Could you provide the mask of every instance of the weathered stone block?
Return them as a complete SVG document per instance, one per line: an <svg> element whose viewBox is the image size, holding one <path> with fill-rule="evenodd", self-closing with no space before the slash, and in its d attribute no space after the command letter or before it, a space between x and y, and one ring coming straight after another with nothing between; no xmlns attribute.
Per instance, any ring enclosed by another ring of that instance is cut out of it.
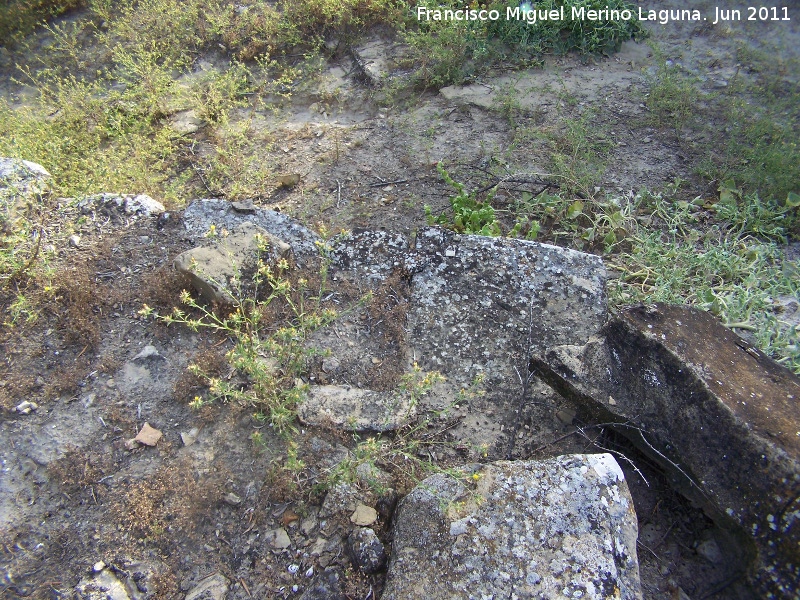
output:
<svg viewBox="0 0 800 600"><path fill-rule="evenodd" d="M797 598L800 593L800 396L800 379L721 325L712 315L695 309L660 304L650 308L636 307L621 313L584 347L564 347L552 350L536 362L544 377L564 394L580 401L597 420L619 422L618 428L670 473L679 489L740 540L753 570L750 580L766 598Z"/></svg>
<svg viewBox="0 0 800 600"><path fill-rule="evenodd" d="M383 600L427 598L433 600L457 598L559 598L563 597L641 599L636 547L637 519L623 474L611 454L563 456L543 461L498 462L466 469L462 481L441 473L427 478L400 502L396 515L393 547Z"/></svg>
<svg viewBox="0 0 800 600"><path fill-rule="evenodd" d="M290 246L256 225L244 222L228 235L216 238L211 245L196 248L184 252L175 258L174 265L177 271L188 274L195 288L210 302L224 304L236 304L236 297L246 285L250 284L258 263L260 252L260 240L267 242L266 256L262 257L265 263L274 264L278 259L290 257Z"/></svg>

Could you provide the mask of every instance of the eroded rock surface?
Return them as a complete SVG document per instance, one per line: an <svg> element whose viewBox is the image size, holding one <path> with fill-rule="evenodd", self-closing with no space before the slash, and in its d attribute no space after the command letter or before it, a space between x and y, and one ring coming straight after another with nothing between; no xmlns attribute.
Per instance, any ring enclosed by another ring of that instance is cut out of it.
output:
<svg viewBox="0 0 800 600"><path fill-rule="evenodd" d="M439 228L425 228L418 233L415 258L417 271L412 280L412 308L409 315L410 341L423 363L451 374L475 374L478 369L515 377L508 361L510 352L530 342L532 352L556 345L583 343L603 325L606 316L605 269L600 257L550 245L511 239L458 234Z"/></svg>
<svg viewBox="0 0 800 600"><path fill-rule="evenodd" d="M298 416L303 423L311 425L332 425L357 432L383 432L397 429L416 412L407 395L377 392L370 390L362 390L349 386L326 385L328 386L312 386L305 401L298 409Z"/></svg>
<svg viewBox="0 0 800 600"><path fill-rule="evenodd" d="M252 223L286 243L291 247L294 257L303 265L308 258L318 256L317 242L320 238L308 229L283 214L271 210L261 209L256 210L242 206L243 203L233 203L225 200L201 199L191 203L183 212L183 224L189 234L200 237L206 234L213 224L217 232L232 231L245 222Z"/></svg>
<svg viewBox="0 0 800 600"><path fill-rule="evenodd" d="M247 284L252 285L253 274L257 268L262 248L266 254L260 258L266 263L273 265L280 259L288 259L290 254L290 246L258 226L248 222L243 222L227 235L220 234L209 246L203 246L181 253L174 261L175 268L180 272L185 273L191 278L193 286L210 302L235 305L241 296L248 293Z"/></svg>
<svg viewBox="0 0 800 600"><path fill-rule="evenodd" d="M622 423L618 428L670 472L683 493L701 505L720 525L732 531L751 551L747 559L755 566L753 582L767 598L796 598L800 591L800 387L798 378L745 342L707 313L684 307L659 305L629 309L613 320L584 347L562 347L547 353L538 363L544 376L568 395L580 400L597 419Z"/></svg>
<svg viewBox="0 0 800 600"><path fill-rule="evenodd" d="M396 518L393 549L383 600L465 598L557 598L563 597L641 599L636 549L637 519L623 474L611 454L563 456L545 461L498 462L466 469L462 481L441 473L427 478L399 503Z"/></svg>

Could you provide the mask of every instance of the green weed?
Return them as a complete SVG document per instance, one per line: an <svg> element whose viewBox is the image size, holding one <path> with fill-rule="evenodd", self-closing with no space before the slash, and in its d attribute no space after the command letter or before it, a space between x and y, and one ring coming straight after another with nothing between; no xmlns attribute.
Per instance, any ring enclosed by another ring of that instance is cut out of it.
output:
<svg viewBox="0 0 800 600"><path fill-rule="evenodd" d="M304 344L309 334L336 319L337 311L320 307L320 296L312 296L307 280L301 277L290 282L288 263L282 258L275 265L265 264L263 257L268 249L262 239L258 263L251 281L245 282L237 278L227 289L234 301L233 310L224 316L201 304L186 290L181 294L181 303L185 308L175 307L171 314L158 317L166 324L184 324L194 331L205 329L232 337L236 343L226 356L231 366L245 378L247 385L216 377L210 377L196 365L189 367L193 374L205 380L208 386L208 398L197 396L192 404L196 409L211 401L236 402L253 407L258 420L267 423L279 433L287 435L293 432L297 406L304 397L305 385L297 382L316 352ZM267 318L275 309L272 303L279 303L278 314L286 315L279 321L271 321ZM145 305L140 314L150 316L154 311Z"/></svg>
<svg viewBox="0 0 800 600"><path fill-rule="evenodd" d="M429 224L437 224L447 226L460 233L485 235L490 236L498 236L502 233L493 208L489 202L482 202L477 200L474 193L468 193L464 185L454 180L441 164L437 164L437 169L443 179L456 190L457 194L450 198L453 216L442 214L436 217L432 213L430 207L426 205L425 210Z"/></svg>
<svg viewBox="0 0 800 600"><path fill-rule="evenodd" d="M548 0L536 3L536 9L559 9L563 3L566 18L562 21L550 20L530 24L522 18L506 18L508 3L497 2L473 3L471 8L499 11L501 18L494 20L442 20L424 19L408 24L403 35L412 50L411 62L415 64L414 82L421 87L439 87L460 83L491 66L503 63L527 66L538 63L542 54L575 51L585 54L607 54L616 50L623 41L636 37L644 37L644 31L638 21L592 21L585 19L571 20L571 8L602 9L631 9L632 5L622 0L602 2L591 0ZM464 4L453 0L442 2L426 0L416 5L420 8L440 11L464 9Z"/></svg>
<svg viewBox="0 0 800 600"><path fill-rule="evenodd" d="M18 41L26 34L33 30L37 24L44 20L60 15L68 11L85 5L84 0L1 0L0 5L0 45L4 45Z"/></svg>

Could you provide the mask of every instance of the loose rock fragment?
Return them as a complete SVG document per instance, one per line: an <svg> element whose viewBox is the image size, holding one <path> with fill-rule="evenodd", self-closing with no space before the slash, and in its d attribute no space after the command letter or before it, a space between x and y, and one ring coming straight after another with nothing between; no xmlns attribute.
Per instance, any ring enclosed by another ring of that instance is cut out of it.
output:
<svg viewBox="0 0 800 600"><path fill-rule="evenodd" d="M368 526L373 524L378 518L378 512L373 508L359 503L356 509L350 517L350 521L354 524L360 526Z"/></svg>
<svg viewBox="0 0 800 600"><path fill-rule="evenodd" d="M22 414L29 414L33 411L36 411L38 408L38 404L34 402L30 401L23 401L15 407L15 411Z"/></svg>
<svg viewBox="0 0 800 600"><path fill-rule="evenodd" d="M358 527L351 532L348 538L348 542L351 555L356 566L365 573L369 574L374 573L382 569L386 561L386 554L384 546L372 529L367 527Z"/></svg>
<svg viewBox="0 0 800 600"><path fill-rule="evenodd" d="M151 446L155 446L162 436L162 432L152 427L148 423L144 423L141 430L134 439L136 441L144 445Z"/></svg>
<svg viewBox="0 0 800 600"><path fill-rule="evenodd" d="M229 586L229 580L220 573L216 573L200 581L201 582L187 593L185 600L224 600L228 592Z"/></svg>
<svg viewBox="0 0 800 600"><path fill-rule="evenodd" d="M265 532L265 540L273 549L282 550L290 547L292 543L284 527Z"/></svg>

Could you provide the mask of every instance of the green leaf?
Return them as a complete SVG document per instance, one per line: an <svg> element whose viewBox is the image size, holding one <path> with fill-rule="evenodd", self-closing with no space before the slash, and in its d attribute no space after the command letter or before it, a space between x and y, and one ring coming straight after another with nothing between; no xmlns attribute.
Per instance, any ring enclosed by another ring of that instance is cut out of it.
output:
<svg viewBox="0 0 800 600"><path fill-rule="evenodd" d="M792 208L800 206L800 195L793 192L789 192L786 201L786 206Z"/></svg>
<svg viewBox="0 0 800 600"><path fill-rule="evenodd" d="M568 209L566 214L567 218L572 219L577 218L583 212L584 204L581 200L577 200L571 204Z"/></svg>

